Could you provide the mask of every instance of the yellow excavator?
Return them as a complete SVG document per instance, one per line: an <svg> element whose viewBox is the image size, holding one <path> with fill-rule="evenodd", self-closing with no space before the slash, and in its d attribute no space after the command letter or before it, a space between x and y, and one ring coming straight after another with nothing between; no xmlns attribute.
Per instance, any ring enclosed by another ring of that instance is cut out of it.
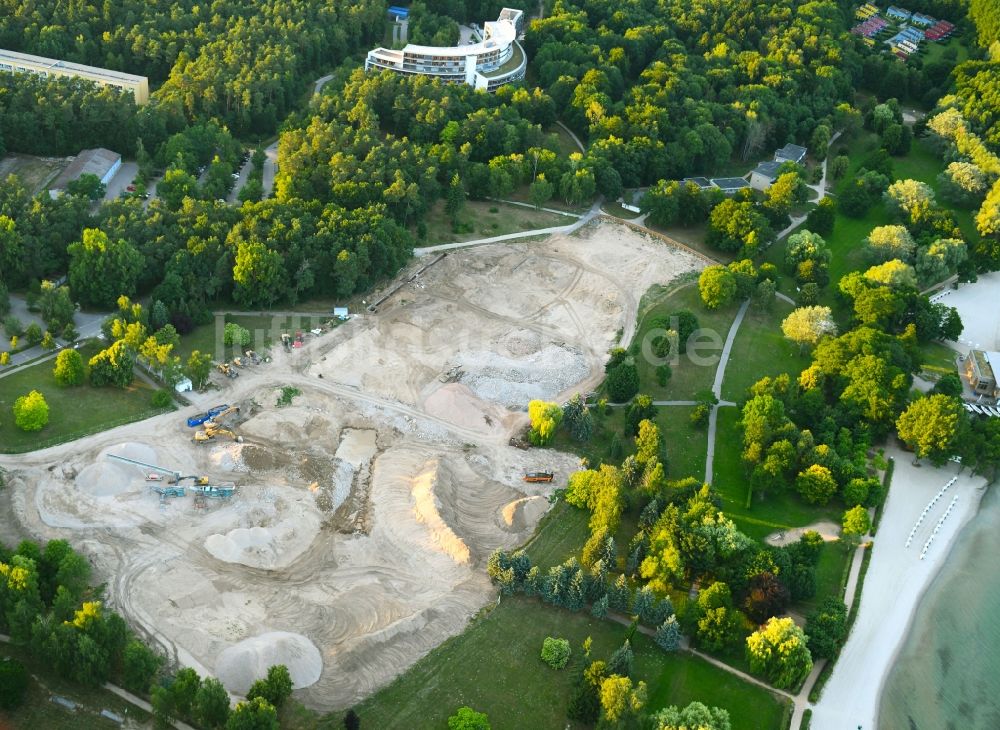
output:
<svg viewBox="0 0 1000 730"><path fill-rule="evenodd" d="M195 432L191 440L196 443L205 443L214 439L219 436L225 436L238 443L242 443L243 438L235 433L231 430L211 423L206 423L202 430Z"/></svg>
<svg viewBox="0 0 1000 730"><path fill-rule="evenodd" d="M222 420L234 413L239 414L240 408L234 405L215 415L212 419L207 421L203 424L202 429L194 433L192 440L196 443L204 443L214 439L218 436L225 436L238 443L242 443L243 438L221 424Z"/></svg>

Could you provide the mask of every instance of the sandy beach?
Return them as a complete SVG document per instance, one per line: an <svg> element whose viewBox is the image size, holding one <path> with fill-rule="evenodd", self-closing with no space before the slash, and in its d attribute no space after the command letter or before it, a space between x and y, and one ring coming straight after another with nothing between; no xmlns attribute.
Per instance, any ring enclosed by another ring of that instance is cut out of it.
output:
<svg viewBox="0 0 1000 730"><path fill-rule="evenodd" d="M906 636L922 596L948 558L952 546L964 525L976 514L986 480L964 472L959 476L959 465L952 463L938 469L926 464L920 467L913 466L913 455L894 447L886 450L895 460L895 472L884 514L874 541L873 552L864 586L859 613L849 638L819 701L814 707L811 727L815 730L872 730L877 727L878 706L883 686ZM926 507L953 477L958 479L929 507L907 548L906 543ZM925 557L919 559L929 539Z"/></svg>

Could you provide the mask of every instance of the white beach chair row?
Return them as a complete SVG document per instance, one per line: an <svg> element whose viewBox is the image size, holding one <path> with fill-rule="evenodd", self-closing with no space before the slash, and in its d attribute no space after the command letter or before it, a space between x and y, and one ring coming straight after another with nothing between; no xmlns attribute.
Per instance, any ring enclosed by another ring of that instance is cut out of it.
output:
<svg viewBox="0 0 1000 730"><path fill-rule="evenodd" d="M956 494L952 499L945 512L935 526L932 533L925 543L919 558L923 560L931 544L945 521L951 513L958 500L958 496Z"/></svg>
<svg viewBox="0 0 1000 730"><path fill-rule="evenodd" d="M935 302L939 301L950 294L952 290L948 289L940 292L932 296L930 299L931 302Z"/></svg>
<svg viewBox="0 0 1000 730"><path fill-rule="evenodd" d="M912 542L917 531L927 516L939 500L944 496L947 491L957 480L957 476L951 478L931 499L925 507L915 523L904 546L908 548Z"/></svg>

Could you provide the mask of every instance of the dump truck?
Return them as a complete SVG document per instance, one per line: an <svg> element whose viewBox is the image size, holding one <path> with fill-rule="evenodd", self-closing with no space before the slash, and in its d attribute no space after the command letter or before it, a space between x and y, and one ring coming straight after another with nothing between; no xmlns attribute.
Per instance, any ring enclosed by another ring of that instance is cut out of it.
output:
<svg viewBox="0 0 1000 730"><path fill-rule="evenodd" d="M550 472L536 471L538 472L529 472L525 474L523 478L525 482L533 483L542 482L552 482L554 478L554 473Z"/></svg>
<svg viewBox="0 0 1000 730"><path fill-rule="evenodd" d="M230 408L229 404L222 404L212 407L207 411L188 418L186 423L190 427L194 427L199 426Z"/></svg>

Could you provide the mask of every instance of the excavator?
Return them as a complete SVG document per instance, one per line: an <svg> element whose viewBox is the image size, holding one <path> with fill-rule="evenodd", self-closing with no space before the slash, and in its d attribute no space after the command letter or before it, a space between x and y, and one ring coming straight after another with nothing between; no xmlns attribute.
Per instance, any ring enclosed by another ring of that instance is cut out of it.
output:
<svg viewBox="0 0 1000 730"><path fill-rule="evenodd" d="M231 366L227 363L224 362L217 365L218 371L224 375L230 378L235 378L239 376L239 372L235 368Z"/></svg>
<svg viewBox="0 0 1000 730"><path fill-rule="evenodd" d="M214 439L219 436L226 436L238 443L242 443L243 438L235 433L231 430L218 426L207 424L206 423L202 430L195 432L191 440L196 443L205 443Z"/></svg>
<svg viewBox="0 0 1000 730"><path fill-rule="evenodd" d="M222 425L222 421L231 414L240 412L240 407L234 405L220 412L204 423L201 430L194 433L192 440L196 443L204 443L214 439L218 436L225 436L240 444L243 440L242 437Z"/></svg>

